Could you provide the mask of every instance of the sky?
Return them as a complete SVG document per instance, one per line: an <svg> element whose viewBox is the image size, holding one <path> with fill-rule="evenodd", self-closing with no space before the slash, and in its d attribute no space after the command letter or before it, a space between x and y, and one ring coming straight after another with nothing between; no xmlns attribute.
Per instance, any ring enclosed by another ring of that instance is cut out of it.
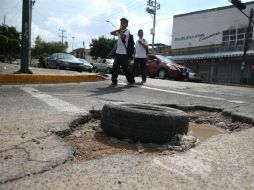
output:
<svg viewBox="0 0 254 190"><path fill-rule="evenodd" d="M61 30L64 30L64 41L69 42L69 51L73 49L84 47L88 49L92 39L95 39L103 35L104 37L111 38L110 32L116 29L113 27L119 28L120 18L124 17L129 20L129 30L134 35L135 41L137 38L137 31L142 28L144 32L144 38L150 43L152 43L152 36L149 32L153 26L153 16L146 11L148 0L35 0L32 13L32 45L34 44L35 38L39 35L45 42L56 41L61 41L62 34ZM175 15L224 6L231 5L231 3L227 0L156 0L160 4L160 8L157 12L156 16L155 39L155 43L161 43L171 45L171 39L173 20L173 16ZM22 19L22 4L23 0L0 0L0 24L4 23L10 26L14 26L19 31L21 31ZM242 0L243 3L253 1L251 0Z"/></svg>

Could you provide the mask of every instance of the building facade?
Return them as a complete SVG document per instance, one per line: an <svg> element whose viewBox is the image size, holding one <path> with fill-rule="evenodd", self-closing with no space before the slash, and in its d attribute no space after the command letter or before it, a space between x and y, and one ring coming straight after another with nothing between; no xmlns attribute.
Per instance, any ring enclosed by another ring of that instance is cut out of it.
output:
<svg viewBox="0 0 254 190"><path fill-rule="evenodd" d="M215 83L243 83L254 84L254 40L253 23L251 26L248 38L247 35L247 28L249 24L249 19L241 13L238 9L233 6L226 6L217 8L200 11L184 14L174 16L172 38L172 47L173 59L177 62L191 68L196 72L198 72L203 75L206 82ZM242 10L249 16L251 9L254 9L254 1L246 3L246 9ZM243 60L243 51L246 38L248 41L248 50L244 63Z"/></svg>

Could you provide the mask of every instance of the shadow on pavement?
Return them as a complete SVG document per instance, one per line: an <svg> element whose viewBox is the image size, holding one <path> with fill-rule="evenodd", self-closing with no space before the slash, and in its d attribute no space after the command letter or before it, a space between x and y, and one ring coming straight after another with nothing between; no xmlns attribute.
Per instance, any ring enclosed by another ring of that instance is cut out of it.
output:
<svg viewBox="0 0 254 190"><path fill-rule="evenodd" d="M91 94L86 97L98 96L108 94L117 93L122 92L131 88L135 88L135 86L131 86L125 85L127 86L117 86L113 87L109 86L106 86L102 88L96 88L93 90L87 91L89 92L93 93Z"/></svg>

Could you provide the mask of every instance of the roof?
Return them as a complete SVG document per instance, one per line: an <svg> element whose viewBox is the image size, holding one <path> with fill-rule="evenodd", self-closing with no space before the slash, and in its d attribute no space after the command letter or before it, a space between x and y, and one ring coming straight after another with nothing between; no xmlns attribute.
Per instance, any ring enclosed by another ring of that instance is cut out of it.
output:
<svg viewBox="0 0 254 190"><path fill-rule="evenodd" d="M193 12L187 13L176 15L174 15L174 18L186 16L191 15L203 13L209 12L222 10L231 8L235 7L234 5L231 5L227 6L214 8L203 10ZM252 1L244 3L245 5L254 4L254 1Z"/></svg>
<svg viewBox="0 0 254 190"><path fill-rule="evenodd" d="M236 51L232 52L225 52L209 53L198 54L184 55L174 56L170 56L170 58L176 61L179 60L190 60L205 59L212 58L210 59L217 58L222 58L235 57L239 57L243 56L243 51ZM249 50L246 54L246 55L250 56L254 56L254 50Z"/></svg>

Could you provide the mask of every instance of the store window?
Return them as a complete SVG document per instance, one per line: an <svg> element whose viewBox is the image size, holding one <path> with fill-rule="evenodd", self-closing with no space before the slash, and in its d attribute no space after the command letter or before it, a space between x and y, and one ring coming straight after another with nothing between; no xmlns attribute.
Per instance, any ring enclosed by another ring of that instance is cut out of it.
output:
<svg viewBox="0 0 254 190"><path fill-rule="evenodd" d="M246 36L246 32L247 28L240 28L236 29L233 29L225 31L223 31L222 42L222 44L224 48L232 50L233 49L241 49L243 47L245 39L247 38ZM253 27L251 27L251 31L249 36L249 40L252 40L253 32Z"/></svg>

